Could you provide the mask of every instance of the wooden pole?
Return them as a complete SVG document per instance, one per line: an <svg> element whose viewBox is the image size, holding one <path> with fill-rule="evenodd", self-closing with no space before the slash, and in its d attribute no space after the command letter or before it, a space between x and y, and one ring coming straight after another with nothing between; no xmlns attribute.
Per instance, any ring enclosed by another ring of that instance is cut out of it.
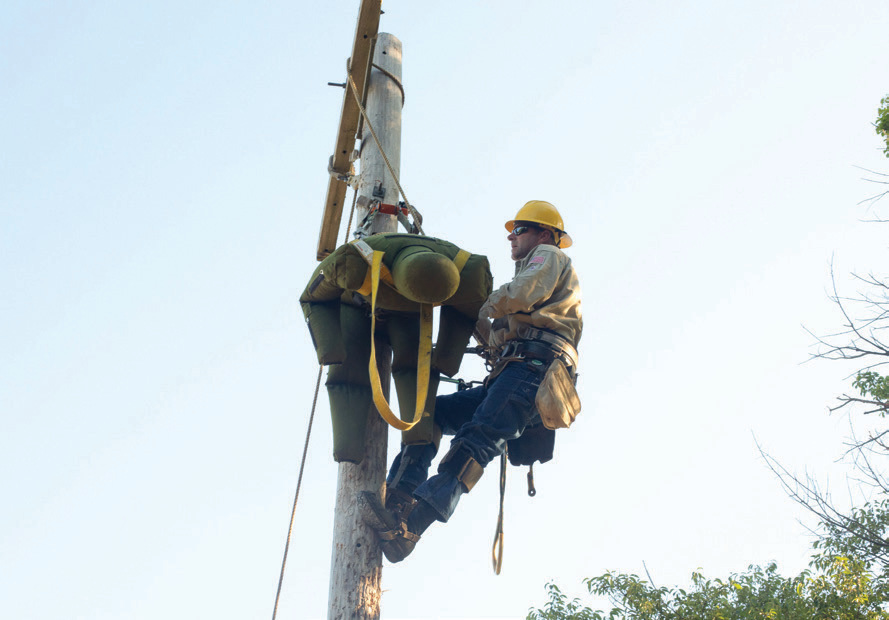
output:
<svg viewBox="0 0 889 620"><path fill-rule="evenodd" d="M369 414L365 456L360 464L343 463L339 464L329 595L328 620L380 620L382 556L374 531L361 520L356 504L357 493L366 490L381 492L387 469L387 426L373 407ZM366 107L368 115L392 167L399 175L400 165L401 112L403 102L401 84L401 42L391 34L379 33L376 43L368 86ZM399 199L397 188L367 126L364 122L360 163L359 198L378 199L385 203L396 204ZM391 350L387 343L377 341L376 346L381 379L388 398L391 373ZM377 213L370 233L396 232L397 227L396 217ZM356 215L356 221L360 222L368 210L361 208Z"/></svg>

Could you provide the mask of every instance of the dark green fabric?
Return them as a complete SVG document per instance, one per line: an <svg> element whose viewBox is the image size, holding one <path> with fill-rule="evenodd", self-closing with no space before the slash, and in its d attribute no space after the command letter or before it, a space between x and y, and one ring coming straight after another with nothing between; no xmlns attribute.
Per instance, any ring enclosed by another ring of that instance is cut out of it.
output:
<svg viewBox="0 0 889 620"><path fill-rule="evenodd" d="M371 412L376 413L372 403L372 395L367 367L370 354L370 319L362 308L342 304L339 311L341 342L346 353L343 362L329 367L326 385L329 399L333 433L334 461L339 462L347 461L357 463L363 460L367 418Z"/></svg>
<svg viewBox="0 0 889 620"><path fill-rule="evenodd" d="M328 385L327 388L330 404L333 435L333 457L336 462L360 463L364 459L367 422L370 415L378 415L373 405L370 387L350 384Z"/></svg>
<svg viewBox="0 0 889 620"><path fill-rule="evenodd" d="M299 300L311 333L319 363L330 365L326 384L330 401L334 438L334 458L338 461L360 462L363 455L368 410L376 414L369 386L370 323L369 310L370 296L363 297L357 294L367 275L368 263L353 244L345 244L324 259L314 271ZM426 411L433 413L440 372L452 377L457 372L477 319L479 310L491 292L493 282L487 257L472 253L463 267L456 292L441 304L438 333L433 357ZM387 338L393 349L392 373L402 419L413 419L416 398L417 354L419 339L419 304L404 297L387 285L381 283L377 296L378 334ZM399 259L431 250L453 260L459 252L458 246L437 238L395 233L376 235L363 239L372 249L385 252L383 262L392 271ZM426 443L433 437L433 417L427 417L413 429L403 434L404 443Z"/></svg>
<svg viewBox="0 0 889 620"><path fill-rule="evenodd" d="M344 290L356 291L364 281L369 266L356 247L350 243L338 248L321 262L314 272L300 298L301 303L330 301L339 297ZM474 318L492 289L493 282L487 258L481 255L472 254L461 272L460 284L456 292L441 304L457 307ZM393 233L376 235L363 239L372 249L385 252L383 262L391 271L400 254L407 256L415 252L417 247L428 248L453 260L461 248L449 242L431 237ZM419 312L419 304L405 298L386 285L381 285L378 294L377 307L385 310Z"/></svg>
<svg viewBox="0 0 889 620"><path fill-rule="evenodd" d="M342 336L342 331L340 327L340 304L339 300L327 302L306 304L302 305L319 363L324 365L339 364L346 360L346 351Z"/></svg>

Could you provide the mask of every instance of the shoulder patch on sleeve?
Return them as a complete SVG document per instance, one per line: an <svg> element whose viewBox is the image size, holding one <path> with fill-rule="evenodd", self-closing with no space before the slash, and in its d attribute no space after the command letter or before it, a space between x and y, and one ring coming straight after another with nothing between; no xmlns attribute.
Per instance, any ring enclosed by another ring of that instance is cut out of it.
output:
<svg viewBox="0 0 889 620"><path fill-rule="evenodd" d="M545 262L546 258L543 256L535 256L530 259L529 264L542 264Z"/></svg>

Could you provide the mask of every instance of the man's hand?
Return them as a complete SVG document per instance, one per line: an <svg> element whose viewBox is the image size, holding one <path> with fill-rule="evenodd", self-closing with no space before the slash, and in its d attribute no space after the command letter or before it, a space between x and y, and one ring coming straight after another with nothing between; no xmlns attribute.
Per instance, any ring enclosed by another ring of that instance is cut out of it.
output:
<svg viewBox="0 0 889 620"><path fill-rule="evenodd" d="M491 336L491 331L492 329L490 320L486 317L480 317L476 324L474 335L479 344L488 349Z"/></svg>

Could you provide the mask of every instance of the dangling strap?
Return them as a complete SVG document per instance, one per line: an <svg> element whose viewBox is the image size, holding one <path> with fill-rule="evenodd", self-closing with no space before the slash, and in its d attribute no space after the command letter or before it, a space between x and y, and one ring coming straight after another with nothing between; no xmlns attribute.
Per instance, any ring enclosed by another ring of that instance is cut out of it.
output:
<svg viewBox="0 0 889 620"><path fill-rule="evenodd" d="M423 417L428 390L430 376L432 349L433 304L420 304L420 333L418 349L417 374L417 396L413 421L405 422L393 413L383 393L375 356L375 311L377 294L381 277L392 289L396 288L390 270L381 262L385 252L373 250L365 241L356 240L353 244L369 264L368 270L364 282L358 292L364 295L371 294L371 343L369 366L369 373L374 402L383 419L392 427L402 431L412 429ZM461 248L453 260L458 272L461 272L471 254Z"/></svg>
<svg viewBox="0 0 889 620"><path fill-rule="evenodd" d="M381 415L388 424L394 428L403 431L413 428L422 418L427 397L430 374L432 345L432 324L433 306L429 304L420 304L420 335L417 368L417 397L413 421L405 422L393 413L383 393L376 361L374 336L375 330L375 307L384 252L374 251L370 268L371 278L371 344L369 366L369 372L374 402Z"/></svg>
<svg viewBox="0 0 889 620"><path fill-rule="evenodd" d="M506 480L506 468L507 457L506 450L501 454L500 465L500 497L499 512L492 550L492 563L495 574L499 575L501 571L503 559L504 535L503 527L504 509L504 503Z"/></svg>

